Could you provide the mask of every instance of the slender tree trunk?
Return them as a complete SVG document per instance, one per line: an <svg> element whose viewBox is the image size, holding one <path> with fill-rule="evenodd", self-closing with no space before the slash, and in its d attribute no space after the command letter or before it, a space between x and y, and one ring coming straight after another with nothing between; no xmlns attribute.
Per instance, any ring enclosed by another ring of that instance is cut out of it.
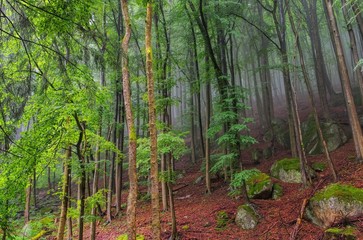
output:
<svg viewBox="0 0 363 240"><path fill-rule="evenodd" d="M68 174L69 174L70 165L69 163L71 155L71 147L68 147L66 151L66 155L64 160L63 169L63 175L62 196L62 201L60 218L59 223L57 236L57 240L63 240L64 238L65 223L66 223L68 207L68 191L69 185L70 183L68 182L69 178Z"/></svg>
<svg viewBox="0 0 363 240"><path fill-rule="evenodd" d="M211 115L211 88L209 80L206 84L205 88L206 94L206 104L205 131L205 160L205 172L206 190L207 194L211 194L211 187L210 166L210 140L207 133L209 128ZM207 79L209 79L209 58L207 54L205 57L205 63L206 69Z"/></svg>
<svg viewBox="0 0 363 240"><path fill-rule="evenodd" d="M34 167L33 174L33 199L34 209L38 208L37 207L37 182L36 170Z"/></svg>
<svg viewBox="0 0 363 240"><path fill-rule="evenodd" d="M24 221L26 225L29 222L30 218L30 212L31 202L30 204L31 200L31 192L32 188L31 187L31 181L32 183L31 179L29 182L30 182L28 187L26 189L26 200L24 214Z"/></svg>
<svg viewBox="0 0 363 240"><path fill-rule="evenodd" d="M363 141L362 130L359 121L353 97L347 68L343 51L343 48L336 20L333 9L333 5L332 0L325 0L324 2L326 6L327 11L329 18L329 27L333 34L334 39L333 43L336 50L339 71L341 72L342 77L341 81L342 81L343 92L345 97L346 102L346 106L354 140L356 153L358 161L362 161L363 153Z"/></svg>
<svg viewBox="0 0 363 240"><path fill-rule="evenodd" d="M151 38L152 36L152 1L150 0L147 3L147 11L146 20L145 37L146 59L146 72L147 76L149 113L149 121L150 143L150 180L151 184L152 218L152 239L156 240L161 238L160 219L159 192L158 169L157 144L156 114L155 104L154 87L153 69L152 48Z"/></svg>
<svg viewBox="0 0 363 240"><path fill-rule="evenodd" d="M168 191L169 200L170 210L172 225L172 232L170 237L169 238L170 240L174 240L177 239L177 230L176 217L175 210L173 193L172 180L173 172L172 165L172 161L173 161L171 156L169 156L168 159L167 163L168 175L167 185Z"/></svg>
<svg viewBox="0 0 363 240"><path fill-rule="evenodd" d="M130 78L128 56L128 52L129 44L131 33L131 22L129 14L127 0L121 0L123 20L124 20L125 31L125 35L122 42L122 68L123 88L125 107L127 124L129 135L129 167L128 171L129 177L129 191L127 205L127 230L128 238L132 240L136 239L136 213L137 187L137 180L136 157L136 140L137 140L132 110L131 92L130 83Z"/></svg>

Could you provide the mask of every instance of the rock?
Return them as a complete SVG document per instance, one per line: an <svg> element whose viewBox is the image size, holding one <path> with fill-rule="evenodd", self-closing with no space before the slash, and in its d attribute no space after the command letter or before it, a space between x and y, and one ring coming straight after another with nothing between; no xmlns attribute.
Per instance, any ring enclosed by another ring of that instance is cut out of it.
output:
<svg viewBox="0 0 363 240"><path fill-rule="evenodd" d="M270 176L264 173L260 172L257 172L259 173L253 175L248 179L246 181L246 186L248 197L252 199L266 199L271 198L273 185Z"/></svg>
<svg viewBox="0 0 363 240"><path fill-rule="evenodd" d="M349 227L341 228L330 228L326 230L325 231L323 240L354 240L356 239L355 230L353 227L347 226Z"/></svg>
<svg viewBox="0 0 363 240"><path fill-rule="evenodd" d="M270 173L271 171L271 176L279 179L285 182L292 183L302 183L300 168L300 160L297 158L284 158L286 159L279 160L274 163L271 168ZM315 176L315 172L310 168L308 168L308 173L311 177Z"/></svg>
<svg viewBox="0 0 363 240"><path fill-rule="evenodd" d="M256 227L258 223L259 217L259 216L253 207L249 204L245 204L238 207L235 220L236 224L243 229L252 229Z"/></svg>
<svg viewBox="0 0 363 240"><path fill-rule="evenodd" d="M273 185L272 199L276 200L277 199L283 196L283 190L282 186L276 183L274 184Z"/></svg>
<svg viewBox="0 0 363 240"><path fill-rule="evenodd" d="M204 178L204 176L202 175L198 177L194 182L194 184L198 184L202 183L202 182Z"/></svg>
<svg viewBox="0 0 363 240"><path fill-rule="evenodd" d="M363 217L363 189L357 188L350 185L332 184L323 189L318 192L310 199L305 211L305 217L310 220L315 224L326 228L334 224L345 222L359 217Z"/></svg>
<svg viewBox="0 0 363 240"><path fill-rule="evenodd" d="M290 148L290 143L289 128L288 124L285 120L277 118L272 120L272 130L270 129L264 134L263 139L266 142L271 142L273 141L272 136L273 133L275 135L275 139L279 145L280 145L286 149Z"/></svg>
<svg viewBox="0 0 363 240"><path fill-rule="evenodd" d="M318 133L313 116L309 116L308 120L302 123L303 141L306 153L310 155L318 154L323 153L323 148L319 138ZM321 128L329 151L332 151L336 149L346 143L348 139L343 129L339 124L334 122L329 121L327 122L321 122Z"/></svg>

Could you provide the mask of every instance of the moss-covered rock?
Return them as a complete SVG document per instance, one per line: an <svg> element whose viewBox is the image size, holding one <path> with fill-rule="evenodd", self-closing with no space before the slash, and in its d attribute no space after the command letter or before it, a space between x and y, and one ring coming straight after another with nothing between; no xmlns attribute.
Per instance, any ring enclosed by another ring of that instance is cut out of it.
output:
<svg viewBox="0 0 363 240"><path fill-rule="evenodd" d="M313 116L309 116L308 120L302 123L303 142L306 152L311 155L323 153L323 148L319 138L318 133L315 122ZM333 151L342 145L347 142L348 139L344 131L338 123L330 121L325 122L320 123L324 138L325 138L329 151Z"/></svg>
<svg viewBox="0 0 363 240"><path fill-rule="evenodd" d="M321 190L318 192L310 199L305 211L305 217L312 221L315 224L326 228L330 226L334 223L339 223L348 221L354 218L363 216L363 189L354 187L350 185L332 184Z"/></svg>
<svg viewBox="0 0 363 240"><path fill-rule="evenodd" d="M353 227L349 226L348 227L342 228L330 228L326 230L325 231L324 238L322 239L327 240L355 240L356 238L356 231Z"/></svg>
<svg viewBox="0 0 363 240"><path fill-rule="evenodd" d="M266 174L261 172L258 172L258 173L250 177L246 182L246 186L248 197L254 199L267 199L271 197L273 184L270 177Z"/></svg>
<svg viewBox="0 0 363 240"><path fill-rule="evenodd" d="M284 158L286 159L279 160L274 163L271 168L270 173L271 171L271 176L279 179L285 182L294 183L301 183L302 181L301 177L300 164L300 160L297 158ZM313 177L315 173L312 169L308 168L308 170L307 174L309 174Z"/></svg>
<svg viewBox="0 0 363 240"><path fill-rule="evenodd" d="M252 205L248 204L246 204L238 207L235 220L236 224L243 229L252 229L256 227L258 223L260 217L259 216L255 209L254 209Z"/></svg>
<svg viewBox="0 0 363 240"><path fill-rule="evenodd" d="M272 200L273 199L277 199L283 196L283 187L280 185L276 183L277 184L273 184Z"/></svg>

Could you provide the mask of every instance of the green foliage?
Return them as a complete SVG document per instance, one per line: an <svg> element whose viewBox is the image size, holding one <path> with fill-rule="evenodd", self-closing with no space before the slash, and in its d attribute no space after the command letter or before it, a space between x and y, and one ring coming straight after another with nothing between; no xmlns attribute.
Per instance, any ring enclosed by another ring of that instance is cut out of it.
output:
<svg viewBox="0 0 363 240"><path fill-rule="evenodd" d="M217 100L215 112L212 118L211 124L208 130L208 138L216 138L216 141L219 147L228 151L228 153L220 156L218 161L213 164L210 171L215 173L226 167L232 166L239 160L240 150L251 145L251 144L256 143L255 139L247 134L248 130L248 123L252 122L252 118L244 118L240 117L238 112L247 108L247 106L242 103L245 96L245 90L241 88L230 88L230 96L227 98Z"/></svg>
<svg viewBox="0 0 363 240"><path fill-rule="evenodd" d="M243 170L239 172L234 174L231 182L230 183L230 187L231 185L232 189L238 189L242 187L248 180L262 173L257 169L253 168L254 169Z"/></svg>
<svg viewBox="0 0 363 240"><path fill-rule="evenodd" d="M170 132L162 133L158 134L157 141L157 149L159 158L164 154L171 154L172 157L177 160L184 154L186 150L186 146L183 138L186 133L176 133L172 131L168 131ZM139 138L137 141L137 165L139 176L144 177L148 176L150 168L150 138ZM161 171L160 175L160 179L166 179L171 178L167 181L174 181L171 179L174 179L173 174L169 178L167 173L162 173Z"/></svg>
<svg viewBox="0 0 363 240"><path fill-rule="evenodd" d="M217 212L216 217L216 228L217 230L221 230L225 229L227 225L230 221L230 219L227 212L226 212L222 210L222 211Z"/></svg>

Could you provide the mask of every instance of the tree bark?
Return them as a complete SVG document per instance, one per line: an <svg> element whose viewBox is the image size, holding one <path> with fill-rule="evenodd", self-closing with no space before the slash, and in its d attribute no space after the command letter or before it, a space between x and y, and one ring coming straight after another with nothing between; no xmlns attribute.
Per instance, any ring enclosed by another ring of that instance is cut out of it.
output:
<svg viewBox="0 0 363 240"><path fill-rule="evenodd" d="M65 223L66 223L68 207L68 195L69 181L68 183L69 178L68 174L69 174L70 165L69 163L71 155L71 147L66 148L66 154L63 165L63 175L62 196L62 200L61 211L58 229L57 238L59 240L63 240L64 238Z"/></svg>
<svg viewBox="0 0 363 240"><path fill-rule="evenodd" d="M150 0L147 3L147 11L146 20L145 37L146 59L146 68L148 96L149 112L149 121L150 143L150 171L151 193L152 217L152 239L156 240L161 238L160 219L159 192L159 187L157 146L156 112L155 106L154 85L153 70L152 47L151 39L152 37L152 1Z"/></svg>
<svg viewBox="0 0 363 240"><path fill-rule="evenodd" d="M127 205L127 230L128 238L132 240L136 239L136 212L137 188L138 188L137 183L136 155L136 142L137 138L133 120L131 96L130 79L128 56L128 52L129 44L131 33L131 23L128 9L128 5L127 0L121 0L123 20L124 20L125 34L122 43L122 68L123 88L125 107L127 124L129 135L129 167L128 171L129 177L129 185L130 183Z"/></svg>

